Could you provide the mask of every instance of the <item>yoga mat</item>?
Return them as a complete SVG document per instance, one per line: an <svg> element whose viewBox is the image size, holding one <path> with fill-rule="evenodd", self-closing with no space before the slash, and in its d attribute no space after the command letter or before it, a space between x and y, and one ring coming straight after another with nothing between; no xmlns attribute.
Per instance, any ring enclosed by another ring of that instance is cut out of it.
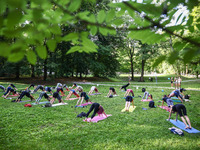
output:
<svg viewBox="0 0 200 150"><path fill-rule="evenodd" d="M148 100L145 99L140 100L144 102L151 101L153 100L147 99Z"/></svg>
<svg viewBox="0 0 200 150"><path fill-rule="evenodd" d="M92 104L92 102L86 102L86 103L79 105L74 106L77 107L82 107L86 106L90 104Z"/></svg>
<svg viewBox="0 0 200 150"><path fill-rule="evenodd" d="M166 110L166 111L170 112L170 107L166 106L159 106L158 104L158 108L159 107Z"/></svg>
<svg viewBox="0 0 200 150"><path fill-rule="evenodd" d="M109 117L109 116L113 116L110 114L108 114L107 117L104 115L100 116L96 116L91 120L91 118L87 118L87 120L85 122L87 121L88 123L90 119L91 121L91 122L96 123L101 120L103 120ZM84 120L83 119L83 121L84 121Z"/></svg>
<svg viewBox="0 0 200 150"><path fill-rule="evenodd" d="M70 98L68 99L64 99L67 100L75 100L79 98Z"/></svg>
<svg viewBox="0 0 200 150"><path fill-rule="evenodd" d="M17 94L13 95L8 95L8 97L18 97L19 95L20 94Z"/></svg>
<svg viewBox="0 0 200 150"><path fill-rule="evenodd" d="M64 105L67 105L69 103L58 103L56 104L52 104L52 108L53 107Z"/></svg>
<svg viewBox="0 0 200 150"><path fill-rule="evenodd" d="M190 102L192 101L188 99L184 99L185 102Z"/></svg>
<svg viewBox="0 0 200 150"><path fill-rule="evenodd" d="M179 99L176 97L171 97L171 99Z"/></svg>
<svg viewBox="0 0 200 150"><path fill-rule="evenodd" d="M185 124L182 122L178 120L177 121L170 119L170 122L179 128L189 133L200 133L200 131L192 127L192 129L185 129ZM168 122L168 119L167 120Z"/></svg>
<svg viewBox="0 0 200 150"><path fill-rule="evenodd" d="M174 102L182 102L179 100L171 100Z"/></svg>
<svg viewBox="0 0 200 150"><path fill-rule="evenodd" d="M91 94L87 94L90 95L98 95L102 93L93 93Z"/></svg>
<svg viewBox="0 0 200 150"><path fill-rule="evenodd" d="M39 104L33 103L31 104L33 105L37 105L42 104L51 103L48 101L44 101L46 102L39 102Z"/></svg>
<svg viewBox="0 0 200 150"><path fill-rule="evenodd" d="M134 106L130 106L129 108L129 112L133 112L135 110L136 106L132 107ZM125 112L127 110L125 108L121 110L121 112Z"/></svg>

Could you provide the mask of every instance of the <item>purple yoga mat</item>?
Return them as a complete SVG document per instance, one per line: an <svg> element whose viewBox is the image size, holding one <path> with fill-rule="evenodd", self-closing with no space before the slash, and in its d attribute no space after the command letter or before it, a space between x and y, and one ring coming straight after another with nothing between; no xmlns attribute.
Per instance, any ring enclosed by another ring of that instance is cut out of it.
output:
<svg viewBox="0 0 200 150"><path fill-rule="evenodd" d="M103 120L110 116L113 116L110 114L108 114L107 117L104 115L100 116L96 116L91 120L91 119L92 118L87 118L87 122L90 122L90 119L91 121L91 122L95 123L96 123L101 120ZM83 121L85 121L84 119Z"/></svg>
<svg viewBox="0 0 200 150"><path fill-rule="evenodd" d="M92 102L88 102L80 105L77 106L86 106L90 104L92 104Z"/></svg>
<svg viewBox="0 0 200 150"><path fill-rule="evenodd" d="M158 104L158 108L159 107L166 110L166 111L170 112L170 107L166 106L159 106Z"/></svg>

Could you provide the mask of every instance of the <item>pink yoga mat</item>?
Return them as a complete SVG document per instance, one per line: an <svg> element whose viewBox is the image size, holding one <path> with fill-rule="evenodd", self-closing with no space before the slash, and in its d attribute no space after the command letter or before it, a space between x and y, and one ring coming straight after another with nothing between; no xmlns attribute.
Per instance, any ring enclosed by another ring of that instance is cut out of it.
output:
<svg viewBox="0 0 200 150"><path fill-rule="evenodd" d="M159 106L158 104L158 108L159 107L166 110L166 111L170 112L170 108L167 106Z"/></svg>
<svg viewBox="0 0 200 150"><path fill-rule="evenodd" d="M92 104L92 102L88 102L80 105L77 106L86 106L90 104Z"/></svg>
<svg viewBox="0 0 200 150"><path fill-rule="evenodd" d="M65 99L68 100L75 100L79 98L68 98L70 99Z"/></svg>
<svg viewBox="0 0 200 150"><path fill-rule="evenodd" d="M153 101L150 99L147 100L145 99L140 100L144 102L147 101Z"/></svg>
<svg viewBox="0 0 200 150"><path fill-rule="evenodd" d="M113 116L110 114L108 114L107 117L105 115L99 116L95 116L92 120L90 119L92 118L87 118L87 122L90 122L89 120L90 120L92 121L91 122L95 123L96 123L101 120L103 120L110 116ZM83 121L84 121L84 120L83 119Z"/></svg>

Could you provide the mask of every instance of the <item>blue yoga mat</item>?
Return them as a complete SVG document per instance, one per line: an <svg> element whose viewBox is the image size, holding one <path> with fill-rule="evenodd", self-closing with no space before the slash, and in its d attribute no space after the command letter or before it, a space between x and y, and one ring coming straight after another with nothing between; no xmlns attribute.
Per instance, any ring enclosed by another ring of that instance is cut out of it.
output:
<svg viewBox="0 0 200 150"><path fill-rule="evenodd" d="M182 122L178 120L177 121L170 119L170 122L179 128L189 133L200 133L200 131L194 128L190 129L185 129L185 124Z"/></svg>
<svg viewBox="0 0 200 150"><path fill-rule="evenodd" d="M182 102L179 100L171 100L174 102Z"/></svg>
<svg viewBox="0 0 200 150"><path fill-rule="evenodd" d="M179 99L176 97L171 97L171 99Z"/></svg>

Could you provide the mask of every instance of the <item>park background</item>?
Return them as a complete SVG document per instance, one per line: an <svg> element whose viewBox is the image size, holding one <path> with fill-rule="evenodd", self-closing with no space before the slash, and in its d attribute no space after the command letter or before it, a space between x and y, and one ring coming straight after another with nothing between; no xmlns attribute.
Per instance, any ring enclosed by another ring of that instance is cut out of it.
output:
<svg viewBox="0 0 200 150"><path fill-rule="evenodd" d="M193 127L200 129L200 118L199 99L200 82L198 78L200 73L200 65L199 35L200 23L199 4L198 0L177 0L137 0L133 1L91 0L6 0L0 2L0 84L6 87L12 82L20 89L24 89L32 83L54 86L59 82L64 83L70 86L75 82L83 86L85 91L89 91L92 85L96 85L103 94L91 97L92 101L101 103L108 114L113 114L110 118L96 124L83 122L81 118L76 118L77 114L88 111L88 107L82 109L74 108L76 101L70 101L66 107L44 108L37 106L27 108L21 103L13 103L0 97L0 149L118 149L200 149L199 134L189 134L185 132L183 137L170 133L168 129L173 125L166 121L168 113L160 108L150 109L147 103L141 102L142 88L146 88L152 94L156 105L160 104L159 102L164 94L169 94L172 90L169 78L174 77L182 77L181 87L185 88L187 94L191 95L191 102L184 102ZM131 77L131 87L135 94L134 102L137 107L133 113L121 113L125 103L123 98L124 93L118 88L128 82ZM110 86L116 87L119 97L110 99L104 97L108 92ZM151 82L148 77L153 78ZM141 108L149 108L144 110Z"/></svg>

